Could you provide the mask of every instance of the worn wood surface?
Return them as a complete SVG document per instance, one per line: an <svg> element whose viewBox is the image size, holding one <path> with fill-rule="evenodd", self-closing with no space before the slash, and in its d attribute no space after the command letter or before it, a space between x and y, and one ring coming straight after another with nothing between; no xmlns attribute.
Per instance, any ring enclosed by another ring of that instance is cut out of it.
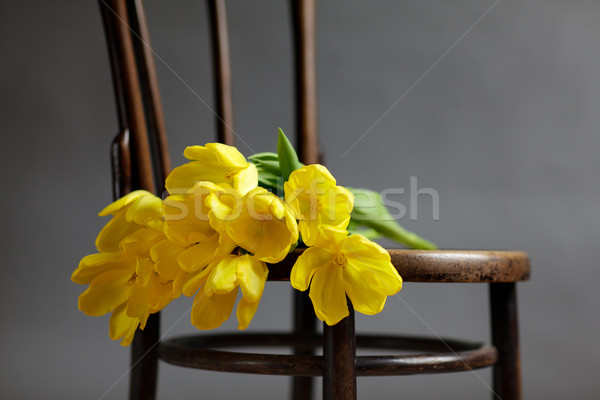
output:
<svg viewBox="0 0 600 400"><path fill-rule="evenodd" d="M355 400L357 396L356 379L356 344L354 310L351 302L347 300L349 312L349 316L332 326L323 323L324 338L323 359L324 359L323 374L323 400Z"/></svg>
<svg viewBox="0 0 600 400"><path fill-rule="evenodd" d="M228 372L274 375L303 376L323 376L324 357L314 355L308 356L280 354L266 354L258 352L238 352L213 349L244 347L271 348L271 347L314 348L322 346L324 337L320 335L301 336L287 333L259 332L257 333L203 334L174 338L161 343L159 353L161 360L176 365L199 369ZM486 344L447 339L428 338L386 335L356 335L356 347L372 349L398 350L398 355L362 355L356 357L356 376L385 376L451 372L487 367L493 365L497 359L496 349ZM403 354L401 350L425 351L421 354Z"/></svg>
<svg viewBox="0 0 600 400"><path fill-rule="evenodd" d="M404 250L390 249L389 251L392 263L402 277L405 282L515 282L528 280L530 276L530 262L526 253L511 251L468 251L446 250ZM269 265L269 281L289 280L290 272L296 260L303 250L298 249L291 253L281 262L275 265Z"/></svg>

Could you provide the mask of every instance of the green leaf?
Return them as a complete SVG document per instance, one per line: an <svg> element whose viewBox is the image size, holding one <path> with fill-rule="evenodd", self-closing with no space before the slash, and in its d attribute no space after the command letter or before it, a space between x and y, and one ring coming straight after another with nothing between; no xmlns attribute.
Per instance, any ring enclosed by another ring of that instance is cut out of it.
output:
<svg viewBox="0 0 600 400"><path fill-rule="evenodd" d="M366 189L358 189L347 187L355 196L354 208L351 215L351 221L355 231L358 226L371 230L414 249L437 249L436 245L412 232L405 229L395 220L383 203L380 194L374 191Z"/></svg>
<svg viewBox="0 0 600 400"><path fill-rule="evenodd" d="M253 161L278 161L278 157L277 153L271 152L260 152L262 153L257 153L248 157L248 159L252 160Z"/></svg>
<svg viewBox="0 0 600 400"><path fill-rule="evenodd" d="M277 175L270 172L263 171L259 169L258 172L258 182L259 186L264 188L270 191L280 197L283 197L284 191L283 180L280 175Z"/></svg>
<svg viewBox="0 0 600 400"><path fill-rule="evenodd" d="M304 165L299 161L296 151L290 142L281 128L279 128L279 134L277 146L277 152L281 171L284 181L288 180L290 174L295 170L300 168Z"/></svg>
<svg viewBox="0 0 600 400"><path fill-rule="evenodd" d="M263 160L259 161L257 160L251 160L257 167L257 169L265 171L270 172L279 176L281 176L281 171L279 163L277 159L275 160Z"/></svg>

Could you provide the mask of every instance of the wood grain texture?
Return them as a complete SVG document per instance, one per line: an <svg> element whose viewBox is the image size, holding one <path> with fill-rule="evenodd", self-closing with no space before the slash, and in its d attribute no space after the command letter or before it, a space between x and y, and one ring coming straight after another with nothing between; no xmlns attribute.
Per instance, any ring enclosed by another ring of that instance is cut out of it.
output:
<svg viewBox="0 0 600 400"><path fill-rule="evenodd" d="M469 251L447 250L403 250L389 249L391 261L405 282L515 282L528 280L530 276L530 262L526 253L513 251ZM290 272L296 260L303 250L298 249L291 253L281 263L269 265L269 280L289 280Z"/></svg>

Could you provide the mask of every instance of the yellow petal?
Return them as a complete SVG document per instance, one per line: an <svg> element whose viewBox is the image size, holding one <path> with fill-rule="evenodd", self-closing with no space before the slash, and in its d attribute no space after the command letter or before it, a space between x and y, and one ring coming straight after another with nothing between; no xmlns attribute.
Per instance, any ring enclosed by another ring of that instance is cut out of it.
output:
<svg viewBox="0 0 600 400"><path fill-rule="evenodd" d="M320 222L324 224L334 225L341 229L345 229L348 223L344 221L347 221L352 211L354 202L354 195L348 190L341 186L335 186L328 189L323 198L322 207L322 211L320 214Z"/></svg>
<svg viewBox="0 0 600 400"><path fill-rule="evenodd" d="M256 312L260 301L253 302L249 301L244 297L239 301L236 314L238 321L238 330L245 330L248 326Z"/></svg>
<svg viewBox="0 0 600 400"><path fill-rule="evenodd" d="M91 281L89 288L79 296L78 306L79 310L90 316L100 316L110 312L120 304L127 300L130 291L130 287L129 281L132 275L126 270L112 270L99 275Z"/></svg>
<svg viewBox="0 0 600 400"><path fill-rule="evenodd" d="M129 271L128 274L131 275L135 271L136 265L136 261L135 257L119 253L99 253L86 256L81 260L78 268L73 273L71 278L73 282L80 284L89 284L94 278L100 274L108 271L117 269Z"/></svg>
<svg viewBox="0 0 600 400"><path fill-rule="evenodd" d="M206 206L210 209L209 216L209 220L212 228L221 233L226 230L227 223L236 219L241 215L244 203L243 202L242 197L237 190L226 184L223 184L211 189L210 193L206 198Z"/></svg>
<svg viewBox="0 0 600 400"><path fill-rule="evenodd" d="M216 165L222 165L231 168L244 168L248 163L245 158L235 147L219 143L208 143L204 146L189 146L184 151L184 156L190 160L195 160L207 163L212 163Z"/></svg>
<svg viewBox="0 0 600 400"><path fill-rule="evenodd" d="M179 255L185 248L174 243L166 239L164 239L151 247L150 252L151 257L155 264L155 269L162 279L174 280L181 270L177 258Z"/></svg>
<svg viewBox="0 0 600 400"><path fill-rule="evenodd" d="M245 299L249 302L258 302L262 295L268 274L268 270L265 263L260 261L254 257L247 255L238 257L237 261L236 278Z"/></svg>
<svg viewBox="0 0 600 400"><path fill-rule="evenodd" d="M126 303L124 303L115 308L109 322L109 337L113 340L123 339L120 344L123 346L128 346L130 345L137 330L139 323L138 319L127 316L126 311Z"/></svg>
<svg viewBox="0 0 600 400"><path fill-rule="evenodd" d="M148 301L148 288L140 286L135 282L131 289L127 303L127 308L126 312L129 317L139 318L140 324L140 329L144 329L146 323L150 312Z"/></svg>
<svg viewBox="0 0 600 400"><path fill-rule="evenodd" d="M148 302L150 310L150 313L155 313L161 310L169 304L173 298L173 280L163 281L157 278L152 278L149 285L148 296Z"/></svg>
<svg viewBox="0 0 600 400"><path fill-rule="evenodd" d="M308 229L305 221L300 221L300 225L303 241L309 246L314 246L327 249L333 253L338 253L342 251L342 246L348 235L348 231L329 225L317 225L317 229L315 233L310 234L306 237L304 236L305 232L303 229Z"/></svg>
<svg viewBox="0 0 600 400"><path fill-rule="evenodd" d="M369 315L373 315L378 313L383 310L387 296L378 290L379 282L373 271L365 269L358 269L349 264L342 270L342 274L344 282L344 288L356 311Z"/></svg>
<svg viewBox="0 0 600 400"><path fill-rule="evenodd" d="M348 263L359 269L363 268L373 271L379 280L379 285L377 290L386 295L395 295L402 287L402 279L397 271L391 263L389 253L379 245L360 235L352 235L343 240L342 251L347 259Z"/></svg>
<svg viewBox="0 0 600 400"><path fill-rule="evenodd" d="M298 231L296 222L291 212L278 197L262 188L256 188L244 197L245 207L240 217L230 222L227 226L227 233L237 244L253 254L261 260L272 263L278 262L286 256L292 244L298 240Z"/></svg>
<svg viewBox="0 0 600 400"><path fill-rule="evenodd" d="M215 329L222 325L230 316L236 300L238 289L222 295L214 294L209 297L203 291L199 291L195 297L191 315L191 323L199 329Z"/></svg>
<svg viewBox="0 0 600 400"><path fill-rule="evenodd" d="M151 247L165 238L163 234L153 229L147 228L139 228L139 229L124 237L119 244L120 248L123 253L134 255L141 257L150 257L150 249Z"/></svg>
<svg viewBox="0 0 600 400"><path fill-rule="evenodd" d="M348 307L341 274L341 268L330 267L321 268L315 272L311 284L309 297L311 298L317 317L329 325L334 325L349 315Z"/></svg>
<svg viewBox="0 0 600 400"><path fill-rule="evenodd" d="M95 245L99 252L116 252L120 251L120 243L123 238L141 228L140 226L132 222L127 221L126 216L126 211L123 210L113 217L102 229L96 239Z"/></svg>
<svg viewBox="0 0 600 400"><path fill-rule="evenodd" d="M226 178L229 168L225 166L212 165L197 161L191 161L181 166L174 168L170 174L166 177L165 185L170 194L179 194L184 193L191 188L198 182L205 181L216 183L232 183L232 180L227 180Z"/></svg>
<svg viewBox="0 0 600 400"><path fill-rule="evenodd" d="M209 239L215 232L211 226L208 215L209 211L205 204L205 200L208 193L200 187L198 187L188 194L174 195L167 197L163 202L163 211L165 216L164 233L171 240L179 244L184 246L196 243L200 241Z"/></svg>
<svg viewBox="0 0 600 400"><path fill-rule="evenodd" d="M192 272L206 267L210 262L214 261L216 252L219 247L219 234L215 232L213 236L210 239L202 241L182 251L177 259L182 269L187 272ZM233 250L233 246L229 251Z"/></svg>
<svg viewBox="0 0 600 400"><path fill-rule="evenodd" d="M174 282L173 290L175 295L179 292L183 293L185 296L190 297L194 295L198 290L205 282L211 270L212 270L210 266L203 270L190 273L184 272L177 277Z"/></svg>
<svg viewBox="0 0 600 400"><path fill-rule="evenodd" d="M210 293L214 293L223 295L232 291L237 287L236 278L236 271L238 263L240 257L229 255L222 258L211 271L204 287L204 292L210 295Z"/></svg>
<svg viewBox="0 0 600 400"><path fill-rule="evenodd" d="M136 283L141 286L147 286L149 281L154 273L154 264L151 259L146 259L138 258L136 268Z"/></svg>
<svg viewBox="0 0 600 400"><path fill-rule="evenodd" d="M148 192L147 192L142 196L138 197L127 209L126 216L127 220L134 222L139 225L149 227L162 232L162 199Z"/></svg>
<svg viewBox="0 0 600 400"><path fill-rule="evenodd" d="M238 173L233 176L233 184L235 189L243 196L258 186L258 172L256 166L253 164L249 163L246 168L241 169Z"/></svg>
<svg viewBox="0 0 600 400"><path fill-rule="evenodd" d="M313 247L305 250L298 258L292 269L290 278L291 286L298 290L304 291L308 288L315 272L320 268L328 267L335 255L332 253L324 249Z"/></svg>
<svg viewBox="0 0 600 400"><path fill-rule="evenodd" d="M154 196L153 194L147 191L143 190L138 190L131 192L117 200L112 203L103 209L99 214L99 216L106 216L110 214L115 215L120 211L141 197L151 195L149 196Z"/></svg>

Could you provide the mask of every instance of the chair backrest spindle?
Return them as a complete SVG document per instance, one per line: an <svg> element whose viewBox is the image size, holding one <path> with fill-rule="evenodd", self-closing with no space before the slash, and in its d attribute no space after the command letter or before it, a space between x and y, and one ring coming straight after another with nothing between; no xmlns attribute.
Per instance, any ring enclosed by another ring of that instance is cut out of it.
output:
<svg viewBox="0 0 600 400"><path fill-rule="evenodd" d="M317 108L316 73L316 0L291 0L292 18L295 62L294 61L295 75L295 109L297 146L300 159L305 164L319 163L319 155L317 133Z"/></svg>
<svg viewBox="0 0 600 400"><path fill-rule="evenodd" d="M158 81L154 60L154 54L152 48L142 0L127 0L128 6L129 20L137 63L140 85L151 147L155 156L155 176L157 188L162 191L164 182L171 168L167 142L166 131Z"/></svg>
<svg viewBox="0 0 600 400"><path fill-rule="evenodd" d="M131 175L132 181L132 189L143 189L154 192L155 188L152 170L151 153L148 138L146 120L140 88L138 73L129 24L126 0L99 0L106 32L111 66L118 108L120 133L128 129L130 133L130 146L132 165Z"/></svg>
<svg viewBox="0 0 600 400"><path fill-rule="evenodd" d="M226 12L225 0L207 0L211 33L212 58L213 66L215 101L216 105L215 109L216 115L217 141L230 145L234 145L234 132L231 67L228 37L227 17Z"/></svg>

